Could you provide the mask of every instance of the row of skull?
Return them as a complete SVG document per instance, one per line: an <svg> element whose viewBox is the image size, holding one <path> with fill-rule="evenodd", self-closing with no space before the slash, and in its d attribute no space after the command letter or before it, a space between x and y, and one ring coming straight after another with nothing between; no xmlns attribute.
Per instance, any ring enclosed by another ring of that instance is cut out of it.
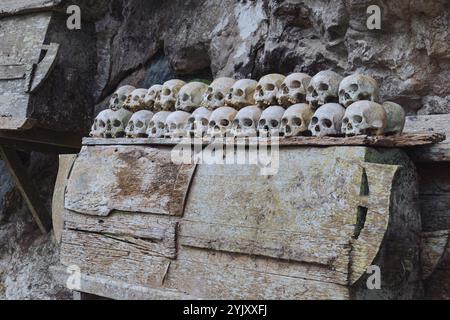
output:
<svg viewBox="0 0 450 320"><path fill-rule="evenodd" d="M143 110L133 113L123 108L116 110L107 109L101 112L95 120L90 135L92 137L117 138L125 137L136 138L148 137L157 138L202 137L207 136L214 137L233 136L237 137L266 136L280 136L287 137L311 134L318 137L329 136L338 136L344 134L348 136L363 135L402 134L405 122L405 112L401 106L392 102L386 102L382 105L368 100L354 102L346 109L338 103L327 103L315 110L308 104L302 103L293 105L286 109L281 106L271 106L263 110L257 105L245 107L238 111L228 106L218 108L213 111L203 107L195 109L193 113L182 111L161 111L154 113L148 110Z"/></svg>
<svg viewBox="0 0 450 320"><path fill-rule="evenodd" d="M303 73L294 73L286 77L280 74L270 74L263 77L258 82L251 79L244 79L238 80L224 77L216 79L209 86L201 82L194 82L186 83L181 80L170 80L161 85L155 85L148 89L137 89L131 86L120 87L113 95L110 102L110 109L117 110L123 108L133 112L148 110L155 112L162 111L178 111L192 112L200 106L212 110L227 106L239 110L248 106L256 105L263 109L275 105L279 105L285 108L300 103L307 103L315 110L326 103L339 103L345 107L349 107L354 102L364 100L379 102L379 86L376 80L369 76L360 74L355 74L345 78L330 70L320 72L313 77Z"/></svg>

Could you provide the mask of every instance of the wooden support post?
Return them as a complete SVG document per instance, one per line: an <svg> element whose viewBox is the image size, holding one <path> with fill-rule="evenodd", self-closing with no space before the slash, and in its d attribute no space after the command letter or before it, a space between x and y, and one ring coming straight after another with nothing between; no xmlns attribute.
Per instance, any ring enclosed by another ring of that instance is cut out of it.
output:
<svg viewBox="0 0 450 320"><path fill-rule="evenodd" d="M4 146L0 146L0 155L8 168L18 188L34 218L39 228L43 234L47 234L51 229L52 224L50 214L43 204L34 186L27 175L21 160L18 156L16 150Z"/></svg>

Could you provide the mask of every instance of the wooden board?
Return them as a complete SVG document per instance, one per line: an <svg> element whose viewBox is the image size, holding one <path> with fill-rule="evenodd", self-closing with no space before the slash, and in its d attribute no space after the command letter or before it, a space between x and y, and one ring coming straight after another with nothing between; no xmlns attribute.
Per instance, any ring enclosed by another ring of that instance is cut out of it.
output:
<svg viewBox="0 0 450 320"><path fill-rule="evenodd" d="M162 149L157 149L146 147L126 148L122 146L105 146L100 148L83 147L74 166L68 186L65 205L66 209L85 214L101 216L107 216L114 210L174 216L182 216L186 196L196 165L177 165L172 162L170 148Z"/></svg>
<svg viewBox="0 0 450 320"><path fill-rule="evenodd" d="M0 11L0 16L10 15L27 12L34 11L42 10L47 10L60 4L63 0L2 0Z"/></svg>

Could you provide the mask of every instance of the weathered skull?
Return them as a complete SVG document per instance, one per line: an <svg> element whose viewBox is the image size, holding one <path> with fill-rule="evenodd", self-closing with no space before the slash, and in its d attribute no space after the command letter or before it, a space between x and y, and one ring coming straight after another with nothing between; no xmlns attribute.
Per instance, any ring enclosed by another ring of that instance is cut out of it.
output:
<svg viewBox="0 0 450 320"><path fill-rule="evenodd" d="M338 91L339 93L339 85L343 78L338 74L332 71L321 71L312 78L310 83L307 89L307 95L306 99L313 109L315 110L319 107L327 103L339 102Z"/></svg>
<svg viewBox="0 0 450 320"><path fill-rule="evenodd" d="M209 124L208 135L211 137L223 137L229 134L230 129L233 122L237 114L236 110L230 107L222 107L215 110L211 115Z"/></svg>
<svg viewBox="0 0 450 320"><path fill-rule="evenodd" d="M263 137L274 136L279 136L280 127L283 116L286 110L280 106L272 106L263 111L258 126L259 136Z"/></svg>
<svg viewBox="0 0 450 320"><path fill-rule="evenodd" d="M296 104L287 109L283 116L281 126L280 132L282 136L287 137L297 136L307 132L311 119L313 116L314 112L310 106L306 104Z"/></svg>
<svg viewBox="0 0 450 320"><path fill-rule="evenodd" d="M271 105L277 104L277 95L282 84L286 77L280 74L270 74L261 78L257 85L256 90L254 96L256 104L263 108L265 108Z"/></svg>
<svg viewBox="0 0 450 320"><path fill-rule="evenodd" d="M211 116L212 113L213 112L204 107L203 107L196 109L192 114L190 118L188 119L187 130L191 136L197 137L200 138L206 135L208 130L209 120Z"/></svg>
<svg viewBox="0 0 450 320"><path fill-rule="evenodd" d="M349 107L352 103L363 100L378 102L379 98L379 86L376 80L371 77L364 75L358 74L354 74L343 79L339 87L339 102L345 107Z"/></svg>
<svg viewBox="0 0 450 320"><path fill-rule="evenodd" d="M188 112L192 112L202 104L203 98L205 93L208 88L206 84L199 82L191 82L182 87L179 93L176 108L178 110Z"/></svg>
<svg viewBox="0 0 450 320"><path fill-rule="evenodd" d="M114 111L110 109L107 109L100 112L95 119L92 128L91 127L90 137L95 137L97 138L104 137L107 121L109 117Z"/></svg>
<svg viewBox="0 0 450 320"><path fill-rule="evenodd" d="M261 117L262 111L258 106L249 106L240 110L237 114L233 122L231 130L231 135L237 137L257 137L257 126L259 121Z"/></svg>
<svg viewBox="0 0 450 320"><path fill-rule="evenodd" d="M152 85L154 86L150 87L145 97L145 101L144 101L147 107L147 109L154 111L159 111L161 107L160 104L160 97L163 86L161 85Z"/></svg>
<svg viewBox="0 0 450 320"><path fill-rule="evenodd" d="M165 137L176 138L187 137L188 133L186 129L187 124L191 114L183 111L175 111L167 117L165 126L166 132Z"/></svg>
<svg viewBox="0 0 450 320"><path fill-rule="evenodd" d="M146 110L142 110L133 114L125 130L126 132L126 136L132 138L140 138L147 137L147 133L146 133L148 126L154 115L154 113L150 111Z"/></svg>
<svg viewBox="0 0 450 320"><path fill-rule="evenodd" d="M344 133L348 136L361 135L383 135L388 121L385 109L377 103L369 101L358 101L349 106L346 111L342 124L342 133Z"/></svg>
<svg viewBox="0 0 450 320"><path fill-rule="evenodd" d="M225 100L227 95L236 81L234 79L225 77L223 78L219 78L213 81L205 93L202 106L211 109L209 110L214 110L221 107L225 106Z"/></svg>
<svg viewBox="0 0 450 320"><path fill-rule="evenodd" d="M402 106L393 102L385 102L382 107L385 109L387 117L387 126L384 133L391 135L399 135L403 132L405 124L406 118L406 114Z"/></svg>
<svg viewBox="0 0 450 320"><path fill-rule="evenodd" d="M124 108L132 112L135 112L146 109L145 98L148 90L146 89L136 89L129 94L126 101L124 105Z"/></svg>
<svg viewBox="0 0 450 320"><path fill-rule="evenodd" d="M131 112L123 108L120 109L109 114L106 125L105 138L120 138L125 137L126 134L125 129L132 115Z"/></svg>
<svg viewBox="0 0 450 320"><path fill-rule="evenodd" d="M171 113L170 111L163 111L156 113L153 117L148 126L147 133L148 137L153 138L163 138L165 135L165 127L166 121L168 117Z"/></svg>
<svg viewBox="0 0 450 320"><path fill-rule="evenodd" d="M302 73L294 73L285 78L277 95L278 102L281 106L288 107L294 104L303 103L306 101L306 90L310 83L311 79L309 75Z"/></svg>
<svg viewBox="0 0 450 320"><path fill-rule="evenodd" d="M339 104L335 103L329 103L320 107L315 113L311 121L309 128L313 136L321 137L326 136L335 136L341 133L342 122L346 109Z"/></svg>
<svg viewBox="0 0 450 320"><path fill-rule="evenodd" d="M232 87L230 91L225 100L226 105L234 108L238 110L247 106L255 104L254 96L257 85L257 81L249 79L243 79L237 81Z"/></svg>
<svg viewBox="0 0 450 320"><path fill-rule="evenodd" d="M160 98L158 102L156 102L160 105L160 109L164 111L174 111L180 89L186 84L183 80L170 80L164 83L161 92Z"/></svg>
<svg viewBox="0 0 450 320"><path fill-rule="evenodd" d="M124 105L128 97L136 88L132 86L123 86L116 90L112 96L110 100L110 109L114 110L115 111L121 109Z"/></svg>

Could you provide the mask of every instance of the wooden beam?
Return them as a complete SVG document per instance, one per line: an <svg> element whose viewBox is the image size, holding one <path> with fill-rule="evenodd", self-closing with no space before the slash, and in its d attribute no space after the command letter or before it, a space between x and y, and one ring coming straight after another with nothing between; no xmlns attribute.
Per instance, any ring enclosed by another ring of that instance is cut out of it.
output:
<svg viewBox="0 0 450 320"><path fill-rule="evenodd" d="M16 150L4 146L0 146L0 155L10 172L32 215L42 233L47 234L52 228L51 218L50 214L43 204L34 186L27 175L26 170L17 154Z"/></svg>

